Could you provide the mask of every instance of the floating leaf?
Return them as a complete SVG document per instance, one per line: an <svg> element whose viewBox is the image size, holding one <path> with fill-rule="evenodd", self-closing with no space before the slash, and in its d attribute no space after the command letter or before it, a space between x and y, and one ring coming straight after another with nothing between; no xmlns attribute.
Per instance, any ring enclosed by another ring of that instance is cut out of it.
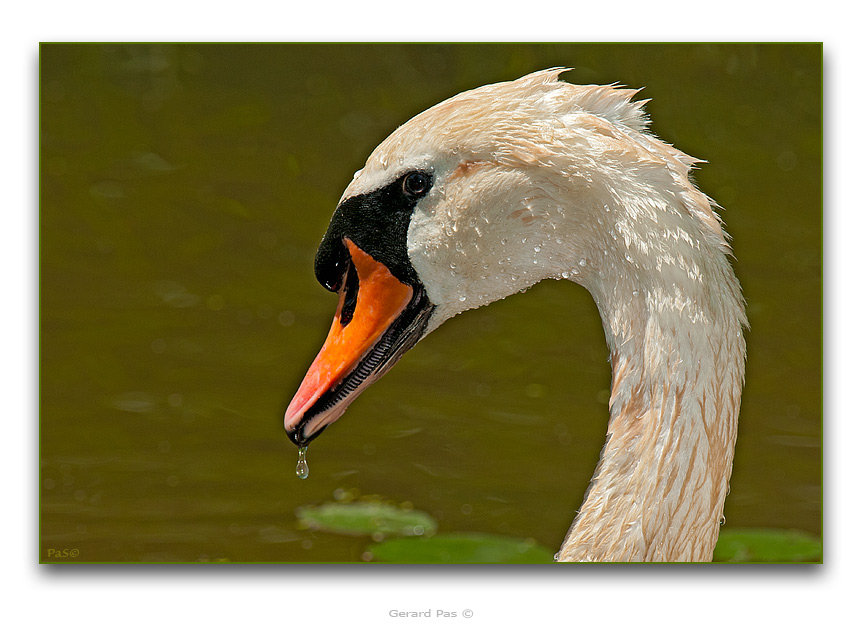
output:
<svg viewBox="0 0 862 626"><path fill-rule="evenodd" d="M338 534L357 536L367 535L382 538L389 535L416 536L433 534L437 528L437 521L426 513L377 502L355 502L339 503L331 502L316 506L301 507L297 512L297 516L303 526L316 530L321 530Z"/></svg>
<svg viewBox="0 0 862 626"><path fill-rule="evenodd" d="M502 563L514 564L553 563L553 553L533 540L478 533L449 533L432 537L410 538L394 538L369 546L367 550L375 560L396 563Z"/></svg>
<svg viewBox="0 0 862 626"><path fill-rule="evenodd" d="M721 531L715 551L713 561L721 562L822 562L822 540L812 535L798 530L768 529L729 529Z"/></svg>

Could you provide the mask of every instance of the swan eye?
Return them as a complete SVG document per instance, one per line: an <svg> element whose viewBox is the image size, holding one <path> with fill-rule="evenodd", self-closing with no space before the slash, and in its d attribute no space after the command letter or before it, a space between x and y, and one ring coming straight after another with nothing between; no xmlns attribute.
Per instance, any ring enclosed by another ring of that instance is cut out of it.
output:
<svg viewBox="0 0 862 626"><path fill-rule="evenodd" d="M430 188L432 184L431 176L423 172L412 172L403 177L402 187L405 194L412 197L417 198L425 194Z"/></svg>

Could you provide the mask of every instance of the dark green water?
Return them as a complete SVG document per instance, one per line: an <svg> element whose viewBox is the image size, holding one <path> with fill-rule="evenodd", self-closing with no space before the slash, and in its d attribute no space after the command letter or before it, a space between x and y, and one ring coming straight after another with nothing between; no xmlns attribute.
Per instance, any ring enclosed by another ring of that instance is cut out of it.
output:
<svg viewBox="0 0 862 626"><path fill-rule="evenodd" d="M554 65L576 66L569 82L618 82L643 89L656 133L692 155L708 160L697 174L699 186L722 205L749 308L749 357L732 488L726 507L727 527L792 528L821 533L821 257L821 50L819 46L514 45L496 46L45 45L40 52L40 343L41 561L54 562L51 550L78 549L77 561L358 561L367 541L303 530L296 524L296 507L330 500L339 492L373 494L432 513L443 532L474 531L524 537L556 550L581 500L604 440L610 372L598 315L586 291L556 280L450 321L415 348L309 449L310 478L301 482L294 473L298 453L282 432L283 410L327 332L336 299L317 284L312 273L313 254L344 187L376 144L408 118L456 92Z"/></svg>

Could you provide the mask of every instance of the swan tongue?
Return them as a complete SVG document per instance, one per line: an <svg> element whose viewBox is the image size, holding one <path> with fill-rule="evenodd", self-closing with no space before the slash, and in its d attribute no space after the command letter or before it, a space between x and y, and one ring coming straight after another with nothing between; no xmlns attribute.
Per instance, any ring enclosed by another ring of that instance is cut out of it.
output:
<svg viewBox="0 0 862 626"><path fill-rule="evenodd" d="M421 287L412 287L396 279L385 265L377 261L346 237L344 242L349 252L352 265L348 270L340 288L338 306L328 335L285 413L284 424L288 436L298 446L305 445L341 416L349 404L366 387L379 377L422 336L431 309Z"/></svg>

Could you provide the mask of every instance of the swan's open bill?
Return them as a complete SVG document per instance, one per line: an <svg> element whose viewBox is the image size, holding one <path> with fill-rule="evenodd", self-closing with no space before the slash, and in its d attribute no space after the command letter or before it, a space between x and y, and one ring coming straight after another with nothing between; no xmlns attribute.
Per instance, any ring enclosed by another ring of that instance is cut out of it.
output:
<svg viewBox="0 0 862 626"><path fill-rule="evenodd" d="M324 346L316 357L285 414L285 428L290 439L298 446L305 446L342 415L352 400L387 370L420 338L432 308L419 285L410 286L397 279L383 263L377 261L359 247L346 235L340 235L340 241L348 251L344 274L340 279L338 307Z"/></svg>
<svg viewBox="0 0 862 626"><path fill-rule="evenodd" d="M286 412L284 426L293 443L303 447L343 414L350 402L391 367L413 345L452 315L510 296L546 278L566 278L587 288L598 306L610 352L612 375L608 437L589 490L559 553L559 560L710 560L716 542L731 471L744 369L743 329L747 326L740 287L728 260L730 249L712 202L689 180L690 168L698 161L646 132L648 120L632 90L596 85L578 86L559 81L560 68L458 94L411 119L378 146L344 192L315 258L315 273L323 286L340 294L330 333Z"/></svg>

